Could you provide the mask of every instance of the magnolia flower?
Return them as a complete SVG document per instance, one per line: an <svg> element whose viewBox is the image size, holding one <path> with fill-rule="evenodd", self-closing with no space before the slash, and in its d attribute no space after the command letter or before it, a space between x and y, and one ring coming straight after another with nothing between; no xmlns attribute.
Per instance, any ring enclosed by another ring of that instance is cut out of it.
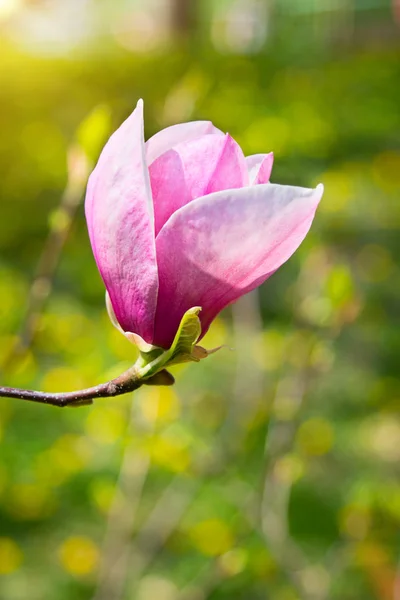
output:
<svg viewBox="0 0 400 600"><path fill-rule="evenodd" d="M273 159L272 153L245 157L240 147L229 134L224 134L207 121L190 122L167 127L145 142L143 128L143 104L140 100L135 110L108 141L89 180L85 206L89 233L95 259L107 290L109 312L114 323L133 341L167 349L171 346L184 314L193 307L200 307L201 338L222 309L264 282L295 252L307 234L323 192L322 184L315 189L277 185L269 182Z"/></svg>

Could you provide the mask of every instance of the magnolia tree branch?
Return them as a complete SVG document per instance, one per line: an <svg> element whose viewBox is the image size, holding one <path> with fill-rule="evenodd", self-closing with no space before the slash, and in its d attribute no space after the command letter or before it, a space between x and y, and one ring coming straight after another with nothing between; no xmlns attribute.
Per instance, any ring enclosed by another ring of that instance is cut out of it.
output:
<svg viewBox="0 0 400 600"><path fill-rule="evenodd" d="M60 407L73 406L85 406L93 403L93 399L118 396L134 391L143 385L171 385L175 382L173 376L165 369L146 379L142 378L137 368L134 366L126 371L116 378L108 382L95 386L81 390L69 392L52 393L8 387L0 387L0 396L13 398Z"/></svg>

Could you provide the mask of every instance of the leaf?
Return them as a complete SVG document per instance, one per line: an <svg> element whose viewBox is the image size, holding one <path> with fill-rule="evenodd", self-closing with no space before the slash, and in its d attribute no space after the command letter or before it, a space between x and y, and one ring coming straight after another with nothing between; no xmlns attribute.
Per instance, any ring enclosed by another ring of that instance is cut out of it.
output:
<svg viewBox="0 0 400 600"><path fill-rule="evenodd" d="M133 334L129 334L132 342L137 344L140 352L140 356L136 364L141 378L147 380L153 377L162 370L172 365L181 364L187 362L198 362L221 348L219 347L209 350L195 344L201 335L201 323L198 315L201 311L201 307L193 307L184 314L171 347L167 350L144 343L138 343L142 339Z"/></svg>

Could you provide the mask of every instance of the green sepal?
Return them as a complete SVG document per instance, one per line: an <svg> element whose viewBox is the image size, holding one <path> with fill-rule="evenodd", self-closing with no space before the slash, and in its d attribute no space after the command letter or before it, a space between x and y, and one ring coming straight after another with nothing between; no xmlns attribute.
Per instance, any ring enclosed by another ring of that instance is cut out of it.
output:
<svg viewBox="0 0 400 600"><path fill-rule="evenodd" d="M195 345L201 334L201 323L198 315L201 311L201 307L193 307L186 312L183 317L173 342L170 348L167 352L168 356L168 365L194 361L198 362L198 359L194 356L193 351Z"/></svg>
<svg viewBox="0 0 400 600"><path fill-rule="evenodd" d="M149 347L149 351L140 351L140 355L137 364L141 378L146 379L152 377L161 370L173 365L194 361L196 363L218 349L208 351L196 344L201 334L201 323L198 316L202 307L193 307L186 312L181 321L173 342L171 346L168 350L156 346Z"/></svg>

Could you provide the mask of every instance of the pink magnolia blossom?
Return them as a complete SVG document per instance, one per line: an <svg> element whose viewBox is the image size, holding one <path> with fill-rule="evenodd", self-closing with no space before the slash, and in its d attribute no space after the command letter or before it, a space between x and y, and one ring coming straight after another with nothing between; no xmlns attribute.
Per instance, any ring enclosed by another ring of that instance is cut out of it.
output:
<svg viewBox="0 0 400 600"><path fill-rule="evenodd" d="M295 252L307 234L323 191L322 184L315 189L276 185L269 182L273 159L272 153L245 157L240 147L229 134L224 134L207 121L190 122L166 128L145 142L143 130L143 104L140 100L135 110L108 141L89 180L86 198L86 214L90 238L95 258L108 293L113 315L123 331L134 333L150 344L169 349L185 311L196 306L203 307L200 316L203 336L218 313L225 307L264 282Z"/></svg>

